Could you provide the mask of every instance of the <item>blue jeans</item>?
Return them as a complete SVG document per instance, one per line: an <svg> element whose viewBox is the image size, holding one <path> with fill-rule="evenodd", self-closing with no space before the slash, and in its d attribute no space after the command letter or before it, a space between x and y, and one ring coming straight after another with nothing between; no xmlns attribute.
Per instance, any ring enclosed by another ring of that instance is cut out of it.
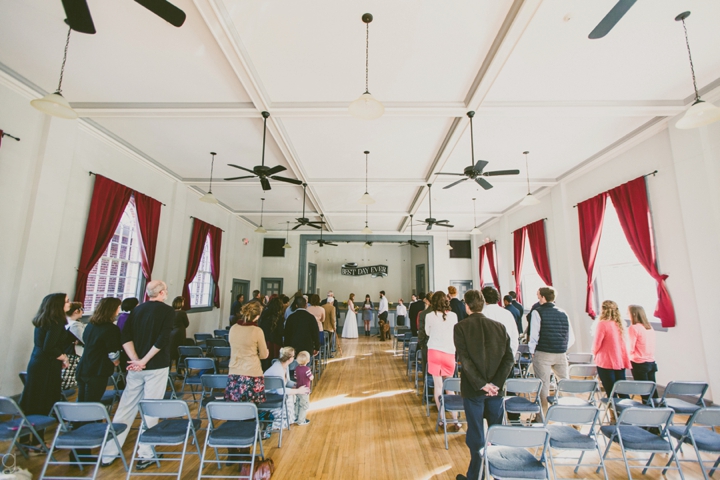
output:
<svg viewBox="0 0 720 480"><path fill-rule="evenodd" d="M487 419L488 426L496 425L502 423L502 396L483 396L468 398L463 398L463 402L467 421L467 425L466 444L470 451L471 459L466 476L468 480L478 480L482 463L482 457L480 454L480 450L485 447L485 435L483 419Z"/></svg>

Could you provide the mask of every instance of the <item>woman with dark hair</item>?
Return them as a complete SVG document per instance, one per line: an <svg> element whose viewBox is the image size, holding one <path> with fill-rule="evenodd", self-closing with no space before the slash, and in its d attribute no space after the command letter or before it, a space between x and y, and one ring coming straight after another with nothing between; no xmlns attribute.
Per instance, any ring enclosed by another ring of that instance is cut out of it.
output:
<svg viewBox="0 0 720 480"><path fill-rule="evenodd" d="M364 302L362 308L362 319L364 323L364 332L365 336L370 336L370 324L373 318L374 305L369 294L366 294Z"/></svg>
<svg viewBox="0 0 720 480"><path fill-rule="evenodd" d="M189 319L186 312L183 310L184 304L184 298L181 296L176 296L172 302L172 306L175 311L175 318L172 331L171 330L170 347L171 367L173 362L177 362L179 358L179 351L178 347L184 345L186 338L186 330L189 326Z"/></svg>
<svg viewBox="0 0 720 480"><path fill-rule="evenodd" d="M120 314L117 318L117 325L122 332L125 322L129 316L132 310L139 304L139 300L134 297L130 297L122 300L121 307L122 312Z"/></svg>
<svg viewBox="0 0 720 480"><path fill-rule="evenodd" d="M443 291L437 291L432 296L430 306L431 311L426 314L425 321L425 331L428 337L427 344L428 351L427 368L428 373L433 376L434 384L439 387L434 389L434 398L439 411L440 407L440 396L442 392L441 386L444 380L454 375L456 366L454 336L454 328L458 321L457 315L452 311L448 297ZM447 431L459 431L461 425L456 422L455 426L449 426ZM457 413L452 411L452 419L457 421ZM438 424L442 425L446 418L438 418Z"/></svg>
<svg viewBox="0 0 720 480"><path fill-rule="evenodd" d="M229 363L229 374L224 399L229 402L252 402L258 404L265 402L264 380L261 360L267 358L269 353L263 332L257 325L262 308L261 302L250 302L242 307L242 316L229 332L229 341L231 349L231 355Z"/></svg>
<svg viewBox="0 0 720 480"><path fill-rule="evenodd" d="M32 322L35 328L34 335L34 346L27 369L27 375L20 405L25 415L49 415L55 403L62 400L61 389L61 370L68 365L68 357L63 351L73 342L74 336L65 330L66 314L70 306L70 302L66 293L55 293L46 296ZM31 435L30 444L38 441ZM39 436L43 438L44 431L38 431Z"/></svg>
<svg viewBox="0 0 720 480"><path fill-rule="evenodd" d="M268 305L263 311L260 317L258 325L262 329L269 352L268 358L260 360L264 371L271 367L272 359L278 357L283 342L282 335L284 316L283 317L284 305L281 297L276 297L271 299Z"/></svg>
<svg viewBox="0 0 720 480"><path fill-rule="evenodd" d="M321 347L324 346L324 329L323 325L325 320L325 311L320 305L320 299L319 295L315 294L310 294L308 298L308 302L307 311L311 313L316 319L318 323L319 335L319 340Z"/></svg>
<svg viewBox="0 0 720 480"><path fill-rule="evenodd" d="M67 331L71 333L72 342L66 348L64 352L68 357L68 367L62 370L61 377L61 387L62 391L77 388L76 372L78 363L83 352L83 333L86 325L80 320L84 313L83 304L79 302L71 302L69 309L66 313L67 323L65 327Z"/></svg>
<svg viewBox="0 0 720 480"><path fill-rule="evenodd" d="M640 381L649 381L656 382L657 365L655 361L655 347L656 343L655 332L648 320L643 307L638 305L628 305L628 311L631 321L631 325L628 330L629 338L629 353L632 370L633 379ZM658 396L656 391L653 395L654 399ZM643 400L648 400L644 396Z"/></svg>

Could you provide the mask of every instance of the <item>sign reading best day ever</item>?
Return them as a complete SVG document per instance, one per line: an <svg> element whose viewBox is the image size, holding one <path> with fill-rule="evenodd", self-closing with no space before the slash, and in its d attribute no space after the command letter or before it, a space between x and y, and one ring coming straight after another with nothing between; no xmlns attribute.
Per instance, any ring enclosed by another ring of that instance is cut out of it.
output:
<svg viewBox="0 0 720 480"><path fill-rule="evenodd" d="M388 273L388 265L374 265L376 266L358 267L341 267L341 275L356 276L360 276L364 275L373 274Z"/></svg>

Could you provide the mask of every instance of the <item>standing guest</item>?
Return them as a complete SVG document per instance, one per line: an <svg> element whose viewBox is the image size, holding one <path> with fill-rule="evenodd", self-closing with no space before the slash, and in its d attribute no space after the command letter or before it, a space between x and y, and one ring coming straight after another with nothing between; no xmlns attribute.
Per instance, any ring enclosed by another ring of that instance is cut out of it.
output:
<svg viewBox="0 0 720 480"><path fill-rule="evenodd" d="M640 381L649 381L656 382L655 374L657 371L657 366L655 360L655 332L648 321L643 307L638 305L629 305L628 310L629 316L631 320L631 325L629 329L629 348L633 379ZM657 391L653 396L657 399Z"/></svg>
<svg viewBox="0 0 720 480"><path fill-rule="evenodd" d="M552 370L558 380L568 378L568 366L566 354L569 347L573 345L575 340L572 328L567 314L555 305L556 292L553 287L541 287L537 293L539 306L531 312L530 333L528 348L533 357L532 363L536 377L541 379L543 383L541 393L542 408L547 409L547 397L549 392L550 376Z"/></svg>
<svg viewBox="0 0 720 480"><path fill-rule="evenodd" d="M189 319L187 313L183 310L184 302L184 298L181 296L176 296L173 301L172 304L175 314L172 331L171 330L170 349L171 367L173 362L177 363L179 359L179 346L185 345L186 335L186 330L189 326Z"/></svg>
<svg viewBox="0 0 720 480"><path fill-rule="evenodd" d="M298 298L303 296L301 291L299 289L294 295L291 303L286 309L284 315L286 322L289 317L297 308L297 300Z"/></svg>
<svg viewBox="0 0 720 480"><path fill-rule="evenodd" d="M284 308L283 300L280 296L271 300L266 308L262 312L258 324L263 332L269 354L267 358L260 360L263 367L265 370L271 366L272 359L277 357L282 346L282 336L284 320L283 314Z"/></svg>
<svg viewBox="0 0 720 480"><path fill-rule="evenodd" d="M423 309L418 314L418 324L417 333L418 343L417 348L422 349L423 371L426 371L428 355L428 349L427 345L428 341L428 336L426 332L426 314L432 311L431 304L433 293L429 291L419 303L421 304Z"/></svg>
<svg viewBox="0 0 720 480"><path fill-rule="evenodd" d="M316 318L306 309L307 305L306 301L302 296L296 299L298 307L294 313L289 316L285 326L285 346L292 346L296 352L305 350L312 353L313 356L317 355L320 347L319 342L319 333L318 324Z"/></svg>
<svg viewBox="0 0 720 480"><path fill-rule="evenodd" d="M148 283L146 289L147 301L133 309L122 331L123 348L129 358L126 380L126 385L113 419L113 423L134 424L140 400L149 399L162 399L165 394L170 363L170 339L175 317L175 310L164 302L167 298L167 285L163 281L155 280ZM137 456L143 459L136 463L136 470L144 470L155 462L151 459L154 455L151 446L146 444L138 448ZM117 459L113 456L118 454L115 442L111 441L105 443L102 465L108 466ZM117 436L120 447L124 444L130 429L126 430ZM151 428L157 424L157 420L150 419L147 426Z"/></svg>
<svg viewBox="0 0 720 480"><path fill-rule="evenodd" d="M503 302L504 308L512 314L514 319L516 323L516 327L519 334L523 332L522 325L522 314L513 304L513 298L509 295L505 295L503 298Z"/></svg>
<svg viewBox="0 0 720 480"><path fill-rule="evenodd" d="M465 305L462 300L457 298L457 288L454 286L448 286L448 293L451 310L455 313L459 321L463 320L467 316L466 312Z"/></svg>
<svg viewBox="0 0 720 480"><path fill-rule="evenodd" d="M597 367L598 375L608 398L616 382L626 379L625 370L631 367L630 360L624 339L624 326L616 302L607 300L602 303L600 316L593 345L594 361Z"/></svg>
<svg viewBox="0 0 720 480"><path fill-rule="evenodd" d="M72 342L73 338L65 328L66 322L66 314L70 307L70 302L67 295L63 293L55 293L46 296L43 300L38 311L32 321L34 328L34 346L27 369L27 374L20 405L25 415L49 415L55 403L62 400L61 389L61 369L68 367L68 356L63 352ZM38 440L32 435L29 441L30 445L36 445ZM41 439L44 439L44 429L37 431Z"/></svg>
<svg viewBox="0 0 720 480"><path fill-rule="evenodd" d="M454 341L459 360L463 367L463 374L461 378L461 392L465 413L467 417L467 428L466 443L470 451L471 460L466 475L458 474L455 480L478 480L482 461L481 451L485 446L485 433L483 421L487 419L488 427L502 423L502 395L499 395L512 368L514 360L508 336L504 327L497 322L490 320L482 314L485 302L482 294L476 290L468 290L464 296L468 317L454 327Z"/></svg>
<svg viewBox="0 0 720 480"><path fill-rule="evenodd" d="M269 353L263 332L257 325L263 305L258 301L251 301L242 307L240 320L230 329L228 340L231 348L231 355L229 363L229 372L225 394L225 401L232 402L252 402L257 404L265 402L264 379L261 360L267 358Z"/></svg>
<svg viewBox="0 0 720 480"><path fill-rule="evenodd" d="M523 305L518 302L517 299L517 295L515 291L509 291L507 295L511 297L511 303L520 314L521 316L523 315L525 310L524 309ZM518 330L522 332L522 327Z"/></svg>
<svg viewBox="0 0 720 480"><path fill-rule="evenodd" d="M231 326L235 324L239 315L240 315L242 306L244 302L244 294L238 294L235 301L232 303L230 312L229 321L229 325Z"/></svg>
<svg viewBox="0 0 720 480"><path fill-rule="evenodd" d="M121 304L121 308L122 312L117 319L117 324L118 328L122 331L125 323L130 314L135 307L139 304L139 300L135 297L131 297L123 300Z"/></svg>
<svg viewBox="0 0 720 480"><path fill-rule="evenodd" d="M380 298L378 310L378 323L380 340L384 341L390 337L389 330L390 330L390 326L388 321L389 307L388 301L385 295L385 290L379 292Z"/></svg>
<svg viewBox="0 0 720 480"><path fill-rule="evenodd" d="M297 361L298 365L295 371L297 387L302 388L304 387L310 390L313 377L312 371L307 365L310 360L310 354L306 351L301 351L297 357ZM296 394L295 399L295 415L297 425L305 426L309 424L310 420L305 417L310 405L309 396L309 392L306 394Z"/></svg>
<svg viewBox="0 0 720 480"><path fill-rule="evenodd" d="M350 293L349 298L347 302L347 309L346 316L344 321L342 334L342 338L358 338L357 315L357 308L354 303L354 299L355 297L354 293Z"/></svg>
<svg viewBox="0 0 720 480"><path fill-rule="evenodd" d="M485 317L498 322L504 326L510 339L510 344L514 359L518 350L519 344L519 333L513 315L509 311L498 305L499 297L499 292L493 286L486 286L481 292L484 298L485 304L482 312Z"/></svg>
<svg viewBox="0 0 720 480"><path fill-rule="evenodd" d="M396 318L397 318L396 322L397 326L405 326L405 320L407 316L407 307L403 304L403 300L404 299L400 298L396 307Z"/></svg>
<svg viewBox="0 0 720 480"><path fill-rule="evenodd" d="M310 294L308 302L307 311L311 313L316 319L318 323L319 338L320 346L324 346L324 333L325 311L320 305L320 300L319 295L315 294Z"/></svg>
<svg viewBox="0 0 720 480"><path fill-rule="evenodd" d="M419 320L419 315L423 310L427 308L426 304L424 303L425 293L420 293L419 300L414 302L410 305L408 314L409 318L409 322L412 334L412 336L418 336Z"/></svg>
<svg viewBox="0 0 720 480"><path fill-rule="evenodd" d="M86 325L80 320L84 312L82 303L78 302L70 302L70 308L66 314L67 322L65 328L70 334L71 343L66 348L64 352L68 357L68 367L63 369L61 374L62 382L61 386L62 390L76 389L77 385L76 372L79 361L83 353L83 333Z"/></svg>
<svg viewBox="0 0 720 480"><path fill-rule="evenodd" d="M254 290L253 293L253 298L248 303L252 302L256 302L262 305L263 305L263 300L261 296L261 292L258 290Z"/></svg>
<svg viewBox="0 0 720 480"><path fill-rule="evenodd" d="M264 377L279 377L283 379L285 384L286 405L295 405L295 395L308 394L310 391L308 387L302 387L298 388L295 382L291 380L289 369L289 365L295 361L295 352L293 347L282 347L277 360L273 362L271 367L264 372ZM282 428L287 428L289 424L295 423L295 413L294 409L288 408L287 412L281 407L275 410L270 410L275 418L272 425L272 430L278 430ZM284 393L282 389L268 391L268 393L280 394Z"/></svg>
<svg viewBox="0 0 720 480"><path fill-rule="evenodd" d="M328 333L328 337L331 348L330 358L333 358L332 352L336 351L336 341L335 336L337 320L336 303L331 291L326 299L322 301L326 303L320 303L325 312L325 318L323 324L323 331Z"/></svg>
<svg viewBox="0 0 720 480"><path fill-rule="evenodd" d="M431 311L425 315L425 328L428 338L427 346L428 350L427 371L433 378L435 387L434 392L435 403L440 413L440 397L444 379L454 376L456 368L455 347L453 337L454 327L458 322L456 314L452 311L444 291L438 291L433 294L431 302ZM449 431L459 431L461 426L457 421L457 412L451 412L455 425L448 427ZM438 419L438 424L442 425L447 419L443 417Z"/></svg>
<svg viewBox="0 0 720 480"><path fill-rule="evenodd" d="M338 319L340 318L340 314L338 301L335 299L333 291L328 291L327 296L327 298L322 300L320 304L322 307L326 304L330 304L334 305L335 311L335 318Z"/></svg>
<svg viewBox="0 0 720 480"><path fill-rule="evenodd" d="M362 308L362 319L364 323L364 336L370 336L370 322L372 321L373 317L374 306L369 294L366 294L364 302Z"/></svg>

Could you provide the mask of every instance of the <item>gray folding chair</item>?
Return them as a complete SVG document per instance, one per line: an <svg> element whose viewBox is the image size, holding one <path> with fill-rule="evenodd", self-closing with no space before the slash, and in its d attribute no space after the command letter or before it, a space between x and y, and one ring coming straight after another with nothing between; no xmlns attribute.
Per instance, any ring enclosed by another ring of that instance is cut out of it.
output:
<svg viewBox="0 0 720 480"><path fill-rule="evenodd" d="M285 389L285 381L282 377L264 376L266 402L259 404L258 410L262 412L268 412L275 411L279 409L285 416L286 421L281 419L278 442L278 448L281 448L283 431L282 424L286 423L288 431L290 426L289 417L289 407L287 403L287 399ZM272 424L274 420L264 419L259 421L264 424L271 424L266 427L272 431ZM272 393L274 392L282 392L280 393ZM266 413L262 415L268 415Z"/></svg>
<svg viewBox="0 0 720 480"><path fill-rule="evenodd" d="M227 339L229 332L228 330L222 329L215 329L213 332L214 338L223 338Z"/></svg>
<svg viewBox="0 0 720 480"><path fill-rule="evenodd" d="M204 352L207 349L206 340L214 338L213 337L213 335L208 333L196 333L195 335L194 333L194 338L196 345L203 349Z"/></svg>
<svg viewBox="0 0 720 480"><path fill-rule="evenodd" d="M574 473L578 474L578 469L582 466L598 467L597 463L583 465L582 460L586 452L595 451L599 457L599 466L603 471L604 479L608 479L607 473L602 456L596 434L596 428L599 423L599 409L594 406L569 406L555 405L548 409L545 426L550 435L548 456L555 480L559 478L555 470L556 465L561 466L575 466ZM581 453L577 463L556 463L557 459L564 459L568 457L553 457L553 450L580 451ZM579 429L589 426L589 432L585 434ZM577 429L573 427L581 427Z"/></svg>
<svg viewBox="0 0 720 480"><path fill-rule="evenodd" d="M141 418L141 424L133 452L127 477L134 476L175 476L180 480L186 453L200 455L200 451L196 433L201 425L201 421L191 417L187 403L181 400L140 400L139 407ZM153 460L160 469L160 462L179 462L178 472L133 473L131 465L136 461ZM150 459L137 456L139 445L150 445L154 456ZM182 444L182 451L163 451L160 456L156 450L156 446L176 446ZM187 442L191 434L193 443L196 447L197 452L187 451ZM155 426L149 427L149 418L161 420Z"/></svg>
<svg viewBox="0 0 720 480"><path fill-rule="evenodd" d="M604 420L606 421L611 409L617 419L624 409L633 407L638 408L652 408L652 404L649 400L655 391L656 387L655 383L650 381L622 380L615 383L612 391L609 396L600 399L606 408ZM645 400L641 401L634 400L631 396L639 396L645 399L649 399L647 404Z"/></svg>
<svg viewBox="0 0 720 480"><path fill-rule="evenodd" d="M546 459L549 436L548 430L544 427L533 428L499 425L493 425L488 430L485 448L482 452L483 462L481 467L480 478L488 471L487 477L509 479L514 478L537 479L550 479L548 467L544 459ZM539 457L529 452L528 448L541 448Z"/></svg>
<svg viewBox="0 0 720 480"><path fill-rule="evenodd" d="M206 352L207 350L206 356L214 356L213 352L214 348L219 347L229 347L229 341L224 338L209 338L205 340Z"/></svg>
<svg viewBox="0 0 720 480"><path fill-rule="evenodd" d="M222 402L224 403L209 403L207 409L209 423L201 458L198 479L207 478L242 478L251 479L258 443L260 447L260 456L264 458L263 446L260 437L260 424L256 405L251 403ZM212 475L204 473L205 463L215 464L220 471L223 463L233 465L250 464L249 475L244 477L238 477L237 472L233 475ZM253 447L249 454L235 453L228 453L224 461L220 459L218 448L228 448L236 449ZM205 459L208 446L215 451L215 460Z"/></svg>
<svg viewBox="0 0 720 480"><path fill-rule="evenodd" d="M163 399L168 400L176 400L182 397L183 395L182 393L178 395L175 388L173 377L169 375L167 381L167 385L165 394Z"/></svg>
<svg viewBox="0 0 720 480"><path fill-rule="evenodd" d="M411 369L414 368L416 360L416 354L418 349L417 346L418 344L416 340L410 342L408 346L407 359L407 364L406 372L409 380L411 377Z"/></svg>
<svg viewBox="0 0 720 480"><path fill-rule="evenodd" d="M99 402L106 406L108 413L111 413L114 405L118 403L122 395L123 391L118 388L118 379L117 381L119 375L116 373L108 378L107 386L113 387L111 390L106 390Z"/></svg>
<svg viewBox="0 0 720 480"><path fill-rule="evenodd" d="M47 448L36 430L43 430L56 424L56 420L50 416L40 415L30 415L26 416L13 398L5 397L0 397L0 416L4 418L0 426L0 441L9 441L10 445L4 455L9 455L12 451L14 447L18 448L23 456L28 459L27 449L32 447L20 444L20 439L25 435L32 435L38 442L38 448L48 454Z"/></svg>
<svg viewBox="0 0 720 480"><path fill-rule="evenodd" d="M517 353L519 354L516 363L516 367L519 370L521 378L525 378L528 376L528 372L529 368L532 364L532 356L530 353L528 344L519 344Z"/></svg>
<svg viewBox="0 0 720 480"><path fill-rule="evenodd" d="M597 366L593 364L574 364L568 366L568 377L571 379L597 379Z"/></svg>
<svg viewBox="0 0 720 480"><path fill-rule="evenodd" d="M195 395L196 392L195 387L201 387L202 383L201 378L203 374L210 373L217 374L214 359L203 357L201 358L186 358L185 361L186 370L181 391L184 395L186 386L190 386L190 392L193 398L193 402L197 402Z"/></svg>
<svg viewBox="0 0 720 480"><path fill-rule="evenodd" d="M684 476L668 434L668 427L671 423L674 412L669 408L650 408L628 407L623 410L615 425L607 425L599 427L602 434L608 439L607 446L603 455L603 460L624 460L628 479L632 480L631 468L643 468L642 475L646 474L648 469L662 469L666 471L669 467L665 465L661 466L652 466L651 463L656 453L670 454L670 462L674 461L681 478L684 480ZM646 465L630 465L630 461L644 461L644 459L628 459L627 452L640 452L651 453ZM618 443L622 454L622 458L608 458L607 455L613 443ZM650 428L656 428L660 431L660 435L656 435L647 430Z"/></svg>
<svg viewBox="0 0 720 480"><path fill-rule="evenodd" d="M593 363L594 357L592 353L569 353L565 356L567 356L568 363L569 365L576 364L589 364Z"/></svg>
<svg viewBox="0 0 720 480"><path fill-rule="evenodd" d="M412 335L412 332L410 332L405 334L405 336L403 340L403 348L402 352L403 356L403 360L407 360L407 353L409 346L410 342L414 341L416 342L418 341L418 337Z"/></svg>
<svg viewBox="0 0 720 480"><path fill-rule="evenodd" d="M685 426L670 426L668 429L670 435L676 440L677 444L675 450L675 454L677 459L677 453L684 444L692 445L695 451L704 479L709 480L720 464L720 434L716 433L715 428L720 427L720 408L715 407L711 408L704 407L696 411ZM713 461L711 460L702 460L701 452L711 453L718 456L708 474L705 464ZM677 460L681 462L696 462L693 460ZM667 472L664 469L663 475ZM672 459L668 462L669 466Z"/></svg>
<svg viewBox="0 0 720 480"><path fill-rule="evenodd" d="M54 411L59 423L48 455L39 479L59 477L46 475L48 467L52 465L76 465L83 471L83 465L94 465L92 479L97 478L106 443L111 440L115 443L118 453L113 457L120 458L126 471L128 467L119 442L116 436L126 430L127 425L119 423L112 423L104 405L98 402L80 403L58 402L54 405ZM64 449L71 450L78 461L74 462L60 462L53 459L52 452L57 449ZM81 461L86 456L77 454L77 449L101 448L95 461ZM89 422L77 428L73 428L72 422ZM64 479L77 478L89 478L84 476L78 477L63 476Z"/></svg>
<svg viewBox="0 0 720 480"><path fill-rule="evenodd" d="M199 358L204 356L204 353L201 347L197 346L189 346L179 346L178 348L179 356L176 365L176 371L178 374L180 369L185 369L185 364L184 362L186 358Z"/></svg>
<svg viewBox="0 0 720 480"><path fill-rule="evenodd" d="M595 406L596 399L595 397L598 387L598 382L595 380L584 380L562 379L557 384L555 395L548 396L548 402L552 405L575 406Z"/></svg>
<svg viewBox="0 0 720 480"><path fill-rule="evenodd" d="M414 381L415 385L416 395L418 394L419 384L420 379L424 374L424 365L423 352L421 348L418 348L416 352L415 366L414 371Z"/></svg>
<svg viewBox="0 0 720 480"><path fill-rule="evenodd" d="M544 420L540 394L542 387L542 380L538 378L525 378L523 379L507 379L504 387L503 398L504 420L504 424L508 425L515 422L511 422L508 418L508 413L523 414L533 414L538 415ZM508 392L517 395L525 395L523 396L508 396ZM521 426L520 419L516 422Z"/></svg>
<svg viewBox="0 0 720 480"><path fill-rule="evenodd" d="M436 431L437 433L441 420L443 425L445 446L446 450L449 450L447 424L448 420L444 412L458 413L458 419L455 423L463 424L467 424L467 421L461 421L459 414L464 412L464 406L462 396L459 394L460 390L460 378L448 378L443 381L442 391L440 397L440 408L438 414L438 420L436 423ZM450 434L457 433L464 433L461 431L456 432L450 432ZM448 392L454 392L449 394Z"/></svg>
<svg viewBox="0 0 720 480"><path fill-rule="evenodd" d="M662 398L653 400L657 406L665 406L673 409L676 414L691 415L702 408L706 407L704 396L708 389L708 384L704 382L679 382L671 381L664 390ZM696 397L696 401L692 403L676 396Z"/></svg>
<svg viewBox="0 0 720 480"><path fill-rule="evenodd" d="M200 419L202 409L207 406L210 402L220 401L224 401L224 392L226 388L228 379L228 374L205 374L201 376L202 387L201 400L198 407L197 418Z"/></svg>
<svg viewBox="0 0 720 480"><path fill-rule="evenodd" d="M427 372L426 368L424 373L423 390L423 397L422 401L426 406L426 416L429 417L430 415L430 406L431 402L434 403L434 389L435 387L434 382L434 378Z"/></svg>
<svg viewBox="0 0 720 480"><path fill-rule="evenodd" d="M213 354L218 372L221 370L228 370L231 353L231 347L213 347Z"/></svg>

